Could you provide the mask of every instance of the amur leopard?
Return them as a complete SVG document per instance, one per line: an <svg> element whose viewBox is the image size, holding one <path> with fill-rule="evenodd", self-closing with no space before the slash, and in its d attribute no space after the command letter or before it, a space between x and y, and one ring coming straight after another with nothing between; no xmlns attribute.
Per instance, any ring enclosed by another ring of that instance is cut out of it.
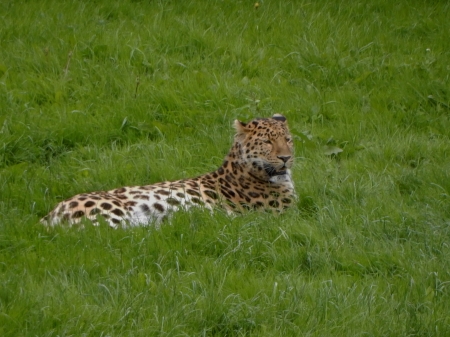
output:
<svg viewBox="0 0 450 337"><path fill-rule="evenodd" d="M290 170L293 164L293 143L285 117L276 113L273 117L256 119L246 123L236 120L234 124L236 133L232 147L222 164L216 171L193 178L156 183L151 185L123 187L107 191L101 191L79 194L59 203L48 215L41 219L42 223L51 226L63 223L71 225L78 224L85 218L89 219L94 225L98 225L102 217L112 228L153 224L158 224L172 212L196 206L208 208L220 207L231 213L254 209L281 211L293 204L295 199L295 193Z"/></svg>

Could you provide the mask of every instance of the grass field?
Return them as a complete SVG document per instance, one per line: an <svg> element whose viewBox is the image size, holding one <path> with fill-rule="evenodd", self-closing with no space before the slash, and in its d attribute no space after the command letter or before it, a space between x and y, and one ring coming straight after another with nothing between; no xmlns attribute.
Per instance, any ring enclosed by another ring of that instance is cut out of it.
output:
<svg viewBox="0 0 450 337"><path fill-rule="evenodd" d="M5 1L0 2L0 291L0 336L450 336L450 4L446 1L305 1L261 1L257 10L253 1ZM232 121L271 116L275 111L285 115L295 136L296 160L293 173L299 199L296 206L279 217L257 212L231 217L220 211L179 213L161 229L143 228L112 230L106 227L58 228L48 231L37 223L56 203L77 193L190 177L217 169L232 143Z"/></svg>

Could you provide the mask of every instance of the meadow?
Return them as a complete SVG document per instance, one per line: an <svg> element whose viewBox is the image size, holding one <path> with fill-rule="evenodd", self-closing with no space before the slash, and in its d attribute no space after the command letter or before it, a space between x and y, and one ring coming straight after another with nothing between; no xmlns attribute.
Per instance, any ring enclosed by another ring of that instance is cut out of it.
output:
<svg viewBox="0 0 450 337"><path fill-rule="evenodd" d="M3 0L0 9L0 336L450 336L450 5L448 1L400 1L263 0L255 8L254 1L129 1L23 1ZM298 198L296 205L280 216L252 212L232 217L219 210L212 214L201 209L177 214L159 229L148 227L113 230L105 226L78 228L57 227L49 230L37 223L55 204L77 193L191 177L217 169L233 142L233 121L269 116L278 112L286 116L295 139L296 159L293 172Z"/></svg>

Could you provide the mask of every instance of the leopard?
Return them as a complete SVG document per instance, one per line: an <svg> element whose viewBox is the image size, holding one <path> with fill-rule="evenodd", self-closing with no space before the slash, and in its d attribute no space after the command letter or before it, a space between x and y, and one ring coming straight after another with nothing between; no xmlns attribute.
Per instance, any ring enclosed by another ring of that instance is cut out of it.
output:
<svg viewBox="0 0 450 337"><path fill-rule="evenodd" d="M286 117L277 113L268 118L256 118L246 123L235 119L234 126L236 131L231 149L225 157L222 164L217 170L194 178L160 182L148 185L122 187L106 191L99 191L78 194L57 204L55 208L39 221L48 227L63 224L83 226L87 221L97 226L103 222L113 228L135 226L159 225L176 211L189 209L193 207L202 207L213 211L216 207L230 214L236 214L251 210L260 210L279 213L292 206L297 198L294 187L291 170L294 162L294 149L292 136L289 130Z"/></svg>

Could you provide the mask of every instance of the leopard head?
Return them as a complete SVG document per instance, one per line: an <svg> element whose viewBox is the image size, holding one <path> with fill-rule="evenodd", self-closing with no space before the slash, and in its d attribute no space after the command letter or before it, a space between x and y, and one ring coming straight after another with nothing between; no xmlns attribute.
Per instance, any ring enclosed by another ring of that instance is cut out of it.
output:
<svg viewBox="0 0 450 337"><path fill-rule="evenodd" d="M279 114L275 114L272 118L256 119L246 123L236 120L235 127L237 132L235 138L235 145L238 151L239 163L248 172L253 176L264 181L268 181L273 177L286 174L293 164L293 145L292 138L287 125L286 118Z"/></svg>

